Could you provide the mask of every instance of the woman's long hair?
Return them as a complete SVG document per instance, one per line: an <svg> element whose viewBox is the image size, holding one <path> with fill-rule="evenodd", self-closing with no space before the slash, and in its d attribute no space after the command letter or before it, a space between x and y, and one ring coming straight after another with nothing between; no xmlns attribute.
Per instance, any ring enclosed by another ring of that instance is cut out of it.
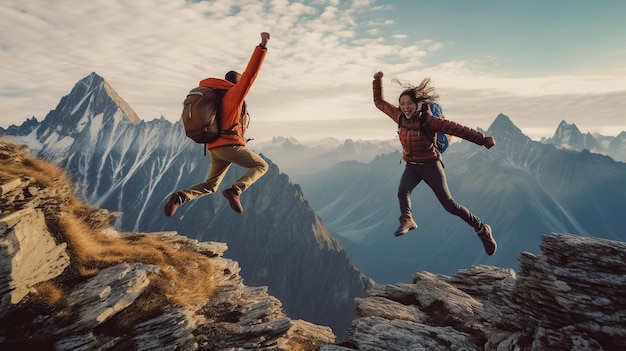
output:
<svg viewBox="0 0 626 351"><path fill-rule="evenodd" d="M416 104L418 104L423 101L437 101L440 97L435 88L432 84L430 78L427 77L423 79L419 85L415 86L409 81L401 80L396 77L392 78L392 82L398 85L404 89L399 98L406 95L410 97Z"/></svg>

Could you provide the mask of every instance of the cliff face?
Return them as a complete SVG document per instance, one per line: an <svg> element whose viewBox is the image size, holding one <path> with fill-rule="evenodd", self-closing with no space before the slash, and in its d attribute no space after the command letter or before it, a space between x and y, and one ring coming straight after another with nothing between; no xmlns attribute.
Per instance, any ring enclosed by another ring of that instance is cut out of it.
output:
<svg viewBox="0 0 626 351"><path fill-rule="evenodd" d="M270 160L266 159L270 166L268 172L241 197L245 212L241 215L234 213L224 198L219 193L185 204L171 218L163 215L163 209L172 192L197 184L205 179L210 165L210 157L202 157L203 147L186 137L181 121L172 123L162 118L149 121L140 121L132 110L103 78L94 73L79 81L36 128L26 128L31 133L21 139L29 144L30 152L61 166L72 178L76 194L89 204L122 214L115 220L115 226L121 231L165 232L174 231L195 240L226 242L229 248L225 255L234 260L242 267L242 276L248 285L267 286L269 293L281 300L284 310L290 318L307 320L330 327L343 338L354 316L352 302L354 297L363 297L371 282L351 262L340 242L333 237L305 199L300 188ZM221 187L226 188L245 172L245 168L232 166L226 174Z"/></svg>
<svg viewBox="0 0 626 351"><path fill-rule="evenodd" d="M108 225L117 214L83 204L73 196L70 178L51 164L29 157L25 149L0 141L0 345L0 349L113 350L318 350L331 351L364 350L623 350L626 346L626 242L567 234L543 235L540 255L520 254L520 271L483 265L461 270L450 276L420 272L415 274L411 284L375 284L364 298L355 298L356 317L349 331L349 341L337 344L331 328L287 317L279 300L269 294L266 287L251 287L243 284L238 263L224 257L226 243L200 242L171 232L145 233L120 233Z"/></svg>
<svg viewBox="0 0 626 351"><path fill-rule="evenodd" d="M626 244L622 242L565 234L551 234L543 236L541 257L523 252L520 258L521 269L518 275L513 270L487 266L477 266L459 271L453 276L434 275L426 272L415 273L412 284L379 285L370 290L367 298L356 298L358 318L354 321L350 332L351 346L360 350L413 350L417 349L440 350L624 350L626 346ZM346 346L326 346L324 350L347 350Z"/></svg>
<svg viewBox="0 0 626 351"><path fill-rule="evenodd" d="M109 224L116 214L84 205L73 197L67 177L57 167L29 157L24 149L0 141L0 206L0 348L7 350L27 349L86 350L207 350L226 349L305 350L317 349L321 343L333 343L336 339L331 329L299 320L292 320L283 313L281 302L268 294L266 287L249 287L243 284L238 263L223 257L227 244L212 242L199 242L170 232L152 233L118 233Z"/></svg>

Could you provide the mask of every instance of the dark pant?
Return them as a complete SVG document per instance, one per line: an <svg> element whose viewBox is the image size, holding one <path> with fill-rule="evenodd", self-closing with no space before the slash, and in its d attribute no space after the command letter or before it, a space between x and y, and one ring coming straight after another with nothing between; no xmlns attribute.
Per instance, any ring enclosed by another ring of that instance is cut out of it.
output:
<svg viewBox="0 0 626 351"><path fill-rule="evenodd" d="M440 161L430 161L432 162L419 163L415 164L407 163L404 171L402 175L398 189L398 196L401 214L402 216L411 215L411 206L410 195L413 189L423 180L432 189L439 201L446 211L459 217L475 229L479 229L481 224L480 219L474 215L466 208L457 203L452 197L449 190L443 165Z"/></svg>

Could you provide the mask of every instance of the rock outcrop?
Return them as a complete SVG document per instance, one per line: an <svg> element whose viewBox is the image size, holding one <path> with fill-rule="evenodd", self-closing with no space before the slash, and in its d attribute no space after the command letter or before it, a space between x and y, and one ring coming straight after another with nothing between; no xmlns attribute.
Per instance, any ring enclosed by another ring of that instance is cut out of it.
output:
<svg viewBox="0 0 626 351"><path fill-rule="evenodd" d="M223 256L228 245L217 242L200 242L169 231L150 233L120 233L109 225L117 214L82 204L72 195L71 184L62 171L43 161L30 158L25 150L0 140L0 291L0 349L111 350L313 350L336 351L361 350L520 350L624 350L626 346L626 243L570 234L549 234L543 236L540 256L525 252L520 255L520 271L481 265L461 270L450 276L421 272L415 274L410 284L374 284L365 298L355 298L356 317L349 331L349 341L339 343L330 328L287 317L279 300L268 294L267 287L244 286L238 263Z"/></svg>
<svg viewBox="0 0 626 351"><path fill-rule="evenodd" d="M113 350L318 350L320 345L335 342L335 336L330 328L288 318L283 312L281 302L268 294L266 287L249 287L243 284L237 262L224 258L226 244L214 242L200 242L170 232L152 233L119 233L108 224L116 214L83 205L75 199L61 171L42 161L30 158L24 149L0 141L0 157L3 166L0 175L0 349ZM193 278L199 269L201 279L186 286L166 277L189 275ZM206 292L206 298L190 298L192 292L202 297ZM131 247L130 255L123 256L125 247ZM96 252L101 256L85 254L90 251ZM171 285L180 287L172 292ZM96 243L90 236L100 239Z"/></svg>
<svg viewBox="0 0 626 351"><path fill-rule="evenodd" d="M75 195L87 203L120 214L115 220L115 226L119 231L138 232L175 232L193 239L228 243L227 257L237 261L247 285L267 286L270 294L280 299L285 313L292 319L302 319L330 327L343 339L354 318L353 301L355 297L363 297L372 282L353 265L343 246L330 232L309 205L300 188L270 160L266 158L269 168L265 175L242 196L242 206L247 209L243 215L235 214L222 196L208 196L183 205L172 218L164 216L163 209L172 192L186 188L206 178L210 163L210 157L202 157L202 146L195 143L185 135L181 120L173 123L165 119L141 120L104 78L93 72L79 81L40 124L34 120L13 131L18 142L27 143L30 154L60 166L71 176ZM222 186L226 187L247 171L242 167L231 167L224 177Z"/></svg>
<svg viewBox="0 0 626 351"><path fill-rule="evenodd" d="M358 317L353 323L350 333L350 342L343 345L325 345L321 350L425 350L624 350L626 344L626 243L568 234L550 234L543 237L541 257L523 252L520 258L521 269L518 275L513 270L487 266L475 266L450 276L437 275L421 272L414 275L412 284L379 285L370 290L367 297L356 299Z"/></svg>

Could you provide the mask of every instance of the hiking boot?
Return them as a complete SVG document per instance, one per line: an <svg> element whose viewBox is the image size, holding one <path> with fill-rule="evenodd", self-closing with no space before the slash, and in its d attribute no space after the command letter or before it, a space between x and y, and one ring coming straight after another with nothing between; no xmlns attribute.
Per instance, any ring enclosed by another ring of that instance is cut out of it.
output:
<svg viewBox="0 0 626 351"><path fill-rule="evenodd" d="M401 216L400 219L400 225L396 231L395 230L394 236L397 237L401 236L405 234L409 231L417 228L418 226L411 216L407 216Z"/></svg>
<svg viewBox="0 0 626 351"><path fill-rule="evenodd" d="M181 205L187 201L187 198L184 193L180 192L175 192L177 193L172 194L168 202L165 207L164 211L166 216L172 216Z"/></svg>
<svg viewBox="0 0 626 351"><path fill-rule="evenodd" d="M243 208L240 202L238 191L233 188L229 188L229 189L224 190L222 194L228 201L232 209L236 212L240 214L243 212Z"/></svg>
<svg viewBox="0 0 626 351"><path fill-rule="evenodd" d="M495 253L497 248L497 244L492 235L492 230L490 226L486 224L483 224L481 229L476 232L478 236L482 242L486 253L490 256Z"/></svg>

